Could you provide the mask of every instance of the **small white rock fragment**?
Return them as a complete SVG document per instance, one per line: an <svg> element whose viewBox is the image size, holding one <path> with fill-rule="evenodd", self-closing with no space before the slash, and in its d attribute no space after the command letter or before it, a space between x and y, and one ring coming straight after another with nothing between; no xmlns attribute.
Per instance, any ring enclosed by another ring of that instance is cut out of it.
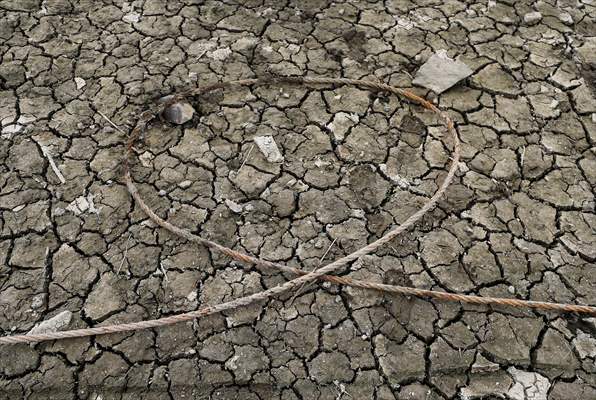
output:
<svg viewBox="0 0 596 400"><path fill-rule="evenodd" d="M284 158L272 136L257 136L253 139L255 143L261 152L266 158L268 162L274 163L278 163L283 162Z"/></svg>
<svg viewBox="0 0 596 400"><path fill-rule="evenodd" d="M243 206L231 200L227 199L226 198L225 203L229 209L235 213L241 213L243 210Z"/></svg>
<svg viewBox="0 0 596 400"><path fill-rule="evenodd" d="M77 89L77 90L81 90L86 84L86 82L83 78L77 77L74 78L74 79Z"/></svg>
<svg viewBox="0 0 596 400"><path fill-rule="evenodd" d="M36 310L40 309L43 305L44 301L44 296L43 294L39 294L41 295L34 296L30 307L31 309Z"/></svg>
<svg viewBox="0 0 596 400"><path fill-rule="evenodd" d="M209 57L214 59L215 60L219 61L223 61L229 57L232 53L232 51L230 48L226 47L227 48L221 48L213 51L208 54Z"/></svg>
<svg viewBox="0 0 596 400"><path fill-rule="evenodd" d="M416 85L422 86L432 90L438 95L453 86L460 81L470 76L473 72L466 64L452 59L447 56L445 51L438 51L429 58L418 70L412 83Z"/></svg>
<svg viewBox="0 0 596 400"><path fill-rule="evenodd" d="M2 128L2 133L4 134L8 134L10 135L18 133L23 129L23 126L19 124L10 124L12 125L8 125Z"/></svg>
<svg viewBox="0 0 596 400"><path fill-rule="evenodd" d="M559 20L565 24L568 25L572 25L574 22L572 16L568 13L561 13L559 16Z"/></svg>
<svg viewBox="0 0 596 400"><path fill-rule="evenodd" d="M380 164L379 167L381 172L383 173L393 181L399 187L403 189L407 189L410 185L410 184L407 179L406 179L402 177L398 174L397 173L393 174L389 173L387 164Z"/></svg>
<svg viewBox="0 0 596 400"><path fill-rule="evenodd" d="M528 25L534 25L538 23L542 18L542 14L537 11L533 11L535 12L531 12L524 15L524 22Z"/></svg>
<svg viewBox="0 0 596 400"><path fill-rule="evenodd" d="M153 154L147 151L146 151L140 155L139 158L140 161L142 166L146 167L150 167L151 165L151 163L154 158Z"/></svg>
<svg viewBox="0 0 596 400"><path fill-rule="evenodd" d="M59 331L65 327L70 323L72 316L72 312L68 311L64 311L47 320L43 321L30 330L28 334L33 335Z"/></svg>
<svg viewBox="0 0 596 400"><path fill-rule="evenodd" d="M187 189L188 188L192 185L192 181L188 180L186 180L179 183L178 184L179 187L183 189Z"/></svg>
<svg viewBox="0 0 596 400"><path fill-rule="evenodd" d="M164 117L169 121L175 124L181 125L191 120L193 116L195 111L193 107L189 103L183 102L177 102L166 108L163 113Z"/></svg>
<svg viewBox="0 0 596 400"><path fill-rule="evenodd" d="M81 196L72 201L65 209L72 212L76 215L79 215L86 212L90 213L99 214L99 210L95 207L93 199L96 196L90 193L86 196Z"/></svg>
<svg viewBox="0 0 596 400"><path fill-rule="evenodd" d="M189 302L193 302L197 299L197 295L196 291L192 291L186 297Z"/></svg>
<svg viewBox="0 0 596 400"><path fill-rule="evenodd" d="M130 23L135 23L139 22L140 18L140 14L135 12L131 12L123 16L123 21Z"/></svg>

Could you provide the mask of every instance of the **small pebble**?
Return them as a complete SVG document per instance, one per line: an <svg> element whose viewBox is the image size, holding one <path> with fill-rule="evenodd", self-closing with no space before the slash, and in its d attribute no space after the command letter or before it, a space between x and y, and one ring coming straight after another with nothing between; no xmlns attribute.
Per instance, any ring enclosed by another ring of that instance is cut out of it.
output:
<svg viewBox="0 0 596 400"><path fill-rule="evenodd" d="M178 184L179 187L183 189L185 189L189 188L192 184L193 183L189 180L186 180L179 183Z"/></svg>
<svg viewBox="0 0 596 400"><path fill-rule="evenodd" d="M542 19L542 15L540 12L536 11L535 12L531 12L524 15L524 22L529 25L534 25L538 23Z"/></svg>

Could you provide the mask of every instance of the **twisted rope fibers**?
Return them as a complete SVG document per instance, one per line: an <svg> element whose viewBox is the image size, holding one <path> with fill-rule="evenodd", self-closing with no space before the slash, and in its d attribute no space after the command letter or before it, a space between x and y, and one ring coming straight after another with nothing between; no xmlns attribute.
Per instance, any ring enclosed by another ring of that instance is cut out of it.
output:
<svg viewBox="0 0 596 400"><path fill-rule="evenodd" d="M123 164L124 168L124 180L130 194L147 216L159 226L187 240L207 247L244 263L298 275L297 278L266 290L211 306L207 306L194 311L151 320L64 331L37 334L0 337L0 344L34 343L46 341L134 331L164 326L192 320L206 316L243 307L300 287L305 283L318 279L332 283L396 294L479 305L497 305L549 311L570 312L596 315L596 307L505 298L474 296L377 283L336 276L329 274L372 252L387 243L410 227L435 206L453 180L460 158L460 143L453 122L448 115L426 100L409 91L381 83L356 79L313 77L274 77L258 78L223 82L182 92L171 96L168 101L162 103L141 114L137 123L130 135ZM133 146L149 123L166 108L172 104L185 98L210 92L219 89L239 86L285 84L316 85L326 84L339 85L348 85L385 92L404 97L437 114L443 121L453 141L453 150L450 167L444 180L436 192L424 205L401 224L373 242L352 253L311 272L264 260L231 249L209 240L193 234L162 219L145 203L131 177L129 160L133 153Z"/></svg>

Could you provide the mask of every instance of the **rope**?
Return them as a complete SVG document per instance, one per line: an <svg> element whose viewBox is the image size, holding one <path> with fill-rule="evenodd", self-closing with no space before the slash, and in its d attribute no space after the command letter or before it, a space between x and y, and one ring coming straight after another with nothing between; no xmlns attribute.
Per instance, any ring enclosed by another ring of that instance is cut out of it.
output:
<svg viewBox="0 0 596 400"><path fill-rule="evenodd" d="M582 313L596 316L596 307L533 301L505 298L485 297L450 293L377 283L330 275L332 273L358 259L373 252L409 228L431 209L435 206L453 180L460 158L460 143L453 123L449 116L431 103L409 91L380 83L361 80L340 78L280 77L267 77L267 78L230 81L193 89L173 95L168 102L162 103L141 114L137 123L130 135L123 163L124 169L124 181L132 197L150 219L163 228L189 241L203 245L241 262L297 275L297 278L266 290L194 311L157 319L50 333L0 337L0 344L33 343L45 341L141 330L174 324L246 306L250 304L263 301L280 294L300 287L304 284L318 279L340 285L344 285L390 293L464 303L487 305L497 305L539 310ZM350 254L311 272L307 272L281 264L259 259L223 246L217 243L193 234L189 231L178 227L159 217L142 199L131 177L129 160L133 153L133 145L150 122L168 106L187 97L206 93L219 89L237 86L284 84L318 85L322 84L349 85L391 93L411 100L436 113L443 121L453 141L453 152L449 169L445 178L439 188L427 202L404 222L375 241Z"/></svg>

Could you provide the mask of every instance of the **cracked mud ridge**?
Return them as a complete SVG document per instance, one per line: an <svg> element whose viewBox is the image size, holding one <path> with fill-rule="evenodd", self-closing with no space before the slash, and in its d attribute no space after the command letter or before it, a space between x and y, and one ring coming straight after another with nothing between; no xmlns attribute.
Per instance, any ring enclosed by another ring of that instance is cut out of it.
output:
<svg viewBox="0 0 596 400"><path fill-rule="evenodd" d="M462 142L462 161L444 199L414 227L374 253L337 272L358 279L459 293L587 305L596 305L596 220L594 190L596 179L596 3L592 0L499 1L310 1L0 0L0 335L57 331L158 318L226 301L279 285L292 277L245 266L158 228L131 199L122 180L122 161L128 133L151 103L175 91L227 80L251 78L268 74L366 79L413 90L450 114ZM389 295L317 282L269 301L191 322L150 330L29 345L0 345L0 399L155 399L159 398L266 399L596 399L596 318L502 307L473 306ZM152 125L134 149L139 157L131 171L147 204L169 222L233 249L309 271L350 253L377 239L419 209L445 179L450 144L436 115L394 96L349 87L281 85L219 90L176 105Z"/></svg>

